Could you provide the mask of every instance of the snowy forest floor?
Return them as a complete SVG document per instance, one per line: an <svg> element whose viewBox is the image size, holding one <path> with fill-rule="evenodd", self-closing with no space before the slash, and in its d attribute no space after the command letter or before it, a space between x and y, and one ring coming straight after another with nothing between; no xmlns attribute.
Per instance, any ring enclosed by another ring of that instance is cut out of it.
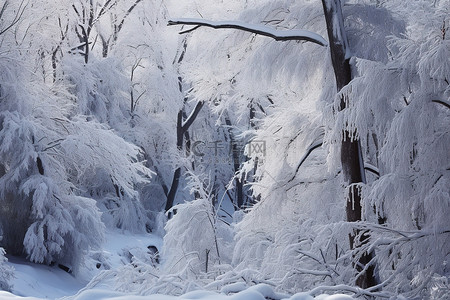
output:
<svg viewBox="0 0 450 300"><path fill-rule="evenodd" d="M50 299L83 300L98 300L102 299L127 300L139 299L156 300L194 299L205 300L261 300L274 298L288 300L337 300L354 299L349 296L343 295L321 295L314 298L305 293L300 293L290 296L284 296L274 292L272 288L266 285L257 285L237 293L228 295L210 291L194 291L178 297L165 295L135 296L113 291L107 284L103 282L90 289L84 288L93 277L102 271L97 269L95 260L86 262L85 268L80 271L78 277L70 274L56 266L48 266L30 263L24 259L8 256L8 264L15 268L12 293L0 291L0 299L27 299L31 300ZM107 241L104 246L103 253L112 269L117 268L129 262L128 254L135 249L145 249L149 246L154 246L161 250L162 242L161 237L151 234L133 234L128 232L111 231L107 232Z"/></svg>
<svg viewBox="0 0 450 300"><path fill-rule="evenodd" d="M93 260L86 262L84 267L76 277L70 274L56 266L47 266L31 263L24 259L8 256L9 263L15 270L15 277L12 283L13 287L11 295L5 292L0 292L0 299L4 299L15 298L14 295L29 297L37 297L32 299L56 299L77 294L94 276L100 273L102 268L98 269L96 267L97 262ZM108 231L106 235L106 242L103 248L103 254L111 269L117 268L129 262L129 253L138 248L145 249L149 246L154 246L160 249L162 243L162 239L156 235L148 234L135 234L118 231ZM97 296L85 299L103 299L105 295L98 294Z"/></svg>

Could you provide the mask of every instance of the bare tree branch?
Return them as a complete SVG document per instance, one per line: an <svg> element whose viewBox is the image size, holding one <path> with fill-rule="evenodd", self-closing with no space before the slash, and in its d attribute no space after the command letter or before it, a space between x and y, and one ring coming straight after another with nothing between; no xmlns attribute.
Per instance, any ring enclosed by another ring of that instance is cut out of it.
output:
<svg viewBox="0 0 450 300"><path fill-rule="evenodd" d="M142 0L136 0L134 4L129 8L124 16L121 21L117 28L117 32L115 33L119 33L121 30L123 26L125 20L134 9Z"/></svg>
<svg viewBox="0 0 450 300"><path fill-rule="evenodd" d="M108 7L112 0L107 0L101 8L97 16L94 20L93 18L92 25L94 25L99 20L101 16L105 14L107 10L112 8L116 3L115 2L110 5L112 6Z"/></svg>
<svg viewBox="0 0 450 300"><path fill-rule="evenodd" d="M72 7L79 18L81 18L81 16L75 5L76 4L72 4Z"/></svg>
<svg viewBox="0 0 450 300"><path fill-rule="evenodd" d="M249 24L238 21L221 21L219 22L201 19L195 19L182 18L178 19L173 19L168 21L168 26L177 25L193 25L197 26L192 29L181 32L182 33L186 33L196 29L202 26L210 27L216 29L221 29L225 28L236 29L245 31L265 36L270 37L278 41L288 41L290 40L307 41L318 44L322 46L327 46L328 44L324 38L318 34L305 30L293 29L295 30L276 30L269 26Z"/></svg>
<svg viewBox="0 0 450 300"><path fill-rule="evenodd" d="M2 18L5 11L9 3L8 4L8 0L7 2L6 0L2 6L1 10L0 11L0 18Z"/></svg>
<svg viewBox="0 0 450 300"><path fill-rule="evenodd" d="M199 28L200 27L202 26L198 25L197 26L190 28L190 29L179 32L179 34L186 34L195 30Z"/></svg>
<svg viewBox="0 0 450 300"><path fill-rule="evenodd" d="M16 24L17 24L22 17L23 14L25 10L29 3L24 4L25 1L23 0L20 4L18 9L14 18L8 26L5 27L7 28L1 29L0 30L0 35L2 35L4 33ZM8 1L5 1L5 2L2 7L0 13L0 17L3 17L3 15L8 5Z"/></svg>

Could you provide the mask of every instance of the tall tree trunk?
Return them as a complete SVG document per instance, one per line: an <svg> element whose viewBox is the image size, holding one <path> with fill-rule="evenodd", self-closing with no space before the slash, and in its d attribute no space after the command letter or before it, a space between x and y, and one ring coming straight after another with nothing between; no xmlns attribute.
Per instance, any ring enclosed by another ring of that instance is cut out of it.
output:
<svg viewBox="0 0 450 300"><path fill-rule="evenodd" d="M353 136L354 132L345 131L341 145L341 159L343 176L347 185L348 193L346 208L347 221L354 222L362 220L362 214L361 197L359 184L365 183L365 174L364 172L360 141ZM349 50L344 27L344 23L340 0L322 0L326 21L330 47L330 52L336 80L337 90L338 92L351 81L352 77L348 54ZM374 265L369 266L366 271L362 271L373 258L373 252L363 254L355 265L355 269L360 273L355 283L362 288L367 288L376 285L376 280L374 272ZM358 247L358 243L363 243L367 241L367 235L363 233L363 238L357 242L356 237L360 232L356 231L350 235L350 247L354 249ZM347 108L346 99L341 98L340 109L342 110Z"/></svg>

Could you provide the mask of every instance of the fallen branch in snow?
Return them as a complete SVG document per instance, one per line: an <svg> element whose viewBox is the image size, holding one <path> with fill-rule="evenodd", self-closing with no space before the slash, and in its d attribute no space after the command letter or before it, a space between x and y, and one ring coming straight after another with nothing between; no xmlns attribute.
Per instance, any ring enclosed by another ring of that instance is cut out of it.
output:
<svg viewBox="0 0 450 300"><path fill-rule="evenodd" d="M288 41L290 40L307 41L318 44L322 46L327 46L328 44L326 40L320 35L310 31L297 29L289 30L277 30L265 25L255 25L237 21L213 21L201 19L182 18L178 19L172 19L168 21L168 26L175 25L195 25L195 27L179 33L181 34L190 32L202 26L210 27L216 29L230 28L231 29L237 29L261 35L273 38L278 41Z"/></svg>

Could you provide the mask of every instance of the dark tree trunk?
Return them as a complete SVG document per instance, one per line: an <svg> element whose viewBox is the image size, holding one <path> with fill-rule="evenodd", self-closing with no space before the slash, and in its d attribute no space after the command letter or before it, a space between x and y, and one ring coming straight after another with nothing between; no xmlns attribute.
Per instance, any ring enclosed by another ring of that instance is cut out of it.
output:
<svg viewBox="0 0 450 300"><path fill-rule="evenodd" d="M227 114L225 117L225 122L228 127L228 132L229 132L233 164L235 174L239 171L241 163L240 158L240 148L239 150L232 130L232 124ZM244 176L241 176L241 178L236 177L234 180L235 181L236 189L234 202L235 206L235 210L242 209L244 205L244 201L243 184L244 184L243 179Z"/></svg>
<svg viewBox="0 0 450 300"><path fill-rule="evenodd" d="M177 148L180 152L183 148L184 135L192 124L198 115L204 103L200 100L196 105L191 115L183 122L183 112L181 109L178 113L177 118ZM181 175L181 169L179 166L175 171L173 177L171 187L167 195L167 199L165 209L166 212L172 208L175 198L179 184L179 180Z"/></svg>
<svg viewBox="0 0 450 300"><path fill-rule="evenodd" d="M178 188L180 176L181 174L181 169L179 166L175 171L173 177L171 185L171 187L167 196L167 200L166 204L165 209L166 212L170 210L172 208L176 194Z"/></svg>
<svg viewBox="0 0 450 300"><path fill-rule="evenodd" d="M179 166L175 171L173 177L171 187L167 196L167 200L165 210L166 212L172 208L178 187L179 183L179 179L181 174L181 169ZM178 112L177 119L177 148L180 152L182 150L183 142L183 136L184 132L183 131L182 121L183 117L183 113L181 110Z"/></svg>
<svg viewBox="0 0 450 300"><path fill-rule="evenodd" d="M100 37L102 44L102 57L105 58L108 56L109 44L110 40L105 38L104 36L100 35Z"/></svg>
<svg viewBox="0 0 450 300"><path fill-rule="evenodd" d="M84 54L84 60L87 65L89 58L89 37L85 32L84 37L84 43L85 47Z"/></svg>
<svg viewBox="0 0 450 300"><path fill-rule="evenodd" d="M342 169L344 180L347 185L348 193L346 208L347 221L352 222L362 221L362 211L360 190L358 184L365 183L365 177L363 165L361 149L359 139L352 138L353 132L344 131L341 147L341 157ZM352 75L349 61L349 57L346 56L348 50L348 44L344 28L344 24L340 0L322 0L327 27L331 57L335 75L337 88L338 92L351 81ZM360 257L355 265L355 269L360 273L355 283L362 288L368 288L377 284L374 272L374 267L372 264L365 272L361 272L373 258L373 253L366 253ZM357 242L356 237L360 232L356 231L350 235L350 246L353 250L362 243L367 242L368 236L363 233L361 239ZM346 99L341 98L340 109L346 109Z"/></svg>
<svg viewBox="0 0 450 300"><path fill-rule="evenodd" d="M58 51L58 48L56 48L52 53L52 63L53 77L53 81L55 84L57 77L57 60L56 56Z"/></svg>

